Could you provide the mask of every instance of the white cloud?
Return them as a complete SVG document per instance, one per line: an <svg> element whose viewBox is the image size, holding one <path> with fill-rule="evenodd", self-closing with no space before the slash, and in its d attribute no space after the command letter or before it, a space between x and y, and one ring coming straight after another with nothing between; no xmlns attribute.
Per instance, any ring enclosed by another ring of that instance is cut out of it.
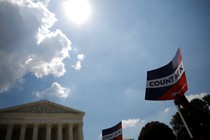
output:
<svg viewBox="0 0 210 140"><path fill-rule="evenodd" d="M68 39L60 30L56 30L55 32L52 32L47 35L45 35L45 39L39 45L43 51L41 53L31 57L27 59L26 61L30 60L27 66L29 66L29 70L35 74L36 76L40 78L47 75L52 74L57 77L63 76L66 71L65 70L65 66L63 62L64 59L69 57L69 52L71 49L70 45L71 43Z"/></svg>
<svg viewBox="0 0 210 140"><path fill-rule="evenodd" d="M80 70L81 68L81 62L79 61L77 61L75 65L72 65L72 67L76 70Z"/></svg>
<svg viewBox="0 0 210 140"><path fill-rule="evenodd" d="M83 55L85 54L78 54L77 57L77 61L75 65L72 65L72 67L76 70L80 70L82 66L81 65L82 60L83 61L85 56Z"/></svg>
<svg viewBox="0 0 210 140"><path fill-rule="evenodd" d="M84 60L84 56L85 58L84 54L78 54L77 57L78 60Z"/></svg>
<svg viewBox="0 0 210 140"><path fill-rule="evenodd" d="M40 2L47 6L50 0L33 0L33 2Z"/></svg>
<svg viewBox="0 0 210 140"><path fill-rule="evenodd" d="M170 110L170 108L165 108L164 111L164 113L168 113Z"/></svg>
<svg viewBox="0 0 210 140"><path fill-rule="evenodd" d="M207 93L202 93L198 94L193 94L195 95L192 94L185 97L187 98L189 102L194 99L196 98L201 99L205 96L209 94Z"/></svg>
<svg viewBox="0 0 210 140"><path fill-rule="evenodd" d="M122 120L122 124L123 128L131 127L135 127L140 125L142 121L138 118L136 119L134 119Z"/></svg>
<svg viewBox="0 0 210 140"><path fill-rule="evenodd" d="M70 89L68 88L62 87L59 83L55 82L51 85L52 86L42 91L35 91L31 94L34 96L38 98L49 98L51 99L56 98L65 99L69 96L70 92Z"/></svg>
<svg viewBox="0 0 210 140"><path fill-rule="evenodd" d="M52 75L56 77L59 77L64 75L66 71L64 62L63 61L64 59L69 58L69 54L71 50L71 43L69 39L58 29L54 31L50 30L56 21L57 20L54 14L49 11L46 6L39 2L34 3L30 1L21 1L0 1L0 67L0 93L5 92L15 85L19 81L23 81L23 76L29 73L33 73L37 78L41 78L48 75ZM81 54L80 54L76 63L75 69L78 70L81 68L81 62L85 57Z"/></svg>
<svg viewBox="0 0 210 140"><path fill-rule="evenodd" d="M138 137L135 135L138 135L141 129L145 124L147 122L144 120L139 119L141 118L135 118L137 119L132 119L122 120L123 133L123 137L126 138L133 138Z"/></svg>

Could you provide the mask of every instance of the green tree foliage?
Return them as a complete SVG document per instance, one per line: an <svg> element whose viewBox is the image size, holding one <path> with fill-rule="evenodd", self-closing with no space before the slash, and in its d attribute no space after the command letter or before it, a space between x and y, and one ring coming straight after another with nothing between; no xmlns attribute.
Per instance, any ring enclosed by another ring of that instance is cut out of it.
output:
<svg viewBox="0 0 210 140"><path fill-rule="evenodd" d="M202 100L198 99L194 99L190 102L191 108L186 108L184 107L180 109L181 112L192 133L194 139L197 140L210 140L210 113L209 109L210 101L210 95L206 95ZM177 138L177 140L191 140L181 119L178 113L178 111L172 118L170 122L170 123L175 134Z"/></svg>
<svg viewBox="0 0 210 140"><path fill-rule="evenodd" d="M157 121L152 121L154 122L150 122L145 125L142 129L138 138L138 140L175 140L175 136L170 128L165 124Z"/></svg>

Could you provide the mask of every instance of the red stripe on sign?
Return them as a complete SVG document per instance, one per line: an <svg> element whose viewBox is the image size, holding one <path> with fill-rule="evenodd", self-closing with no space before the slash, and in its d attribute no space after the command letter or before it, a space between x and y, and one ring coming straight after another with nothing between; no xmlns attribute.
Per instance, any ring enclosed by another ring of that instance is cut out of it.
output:
<svg viewBox="0 0 210 140"><path fill-rule="evenodd" d="M159 100L170 100L175 99L175 96L178 95L184 95L184 94L187 90L188 88L186 80L186 75L184 72L181 78L180 78L178 82L171 87L165 94L162 94L164 95L160 97Z"/></svg>

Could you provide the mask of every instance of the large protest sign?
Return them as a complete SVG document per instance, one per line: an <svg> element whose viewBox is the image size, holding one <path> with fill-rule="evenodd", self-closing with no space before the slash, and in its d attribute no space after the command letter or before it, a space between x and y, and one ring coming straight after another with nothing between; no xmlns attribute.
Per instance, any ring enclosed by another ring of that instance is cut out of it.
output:
<svg viewBox="0 0 210 140"><path fill-rule="evenodd" d="M184 95L188 88L187 84L185 71L182 59L182 57L180 49L179 48L175 56L171 62L164 66L160 68L153 70L147 72L147 81L145 99L148 100L169 100L176 99L174 98L178 95Z"/></svg>
<svg viewBox="0 0 210 140"><path fill-rule="evenodd" d="M122 140L122 122L121 122L116 125L110 128L102 130L102 140Z"/></svg>

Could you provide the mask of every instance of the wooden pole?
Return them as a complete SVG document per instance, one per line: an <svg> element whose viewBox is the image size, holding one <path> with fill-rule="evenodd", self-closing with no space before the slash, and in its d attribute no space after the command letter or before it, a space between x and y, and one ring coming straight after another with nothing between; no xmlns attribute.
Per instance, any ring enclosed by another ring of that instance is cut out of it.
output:
<svg viewBox="0 0 210 140"><path fill-rule="evenodd" d="M186 129L191 139L193 139L193 136L184 118L180 110L180 106L176 103L176 100L174 103L181 118L182 122L183 122Z"/></svg>

